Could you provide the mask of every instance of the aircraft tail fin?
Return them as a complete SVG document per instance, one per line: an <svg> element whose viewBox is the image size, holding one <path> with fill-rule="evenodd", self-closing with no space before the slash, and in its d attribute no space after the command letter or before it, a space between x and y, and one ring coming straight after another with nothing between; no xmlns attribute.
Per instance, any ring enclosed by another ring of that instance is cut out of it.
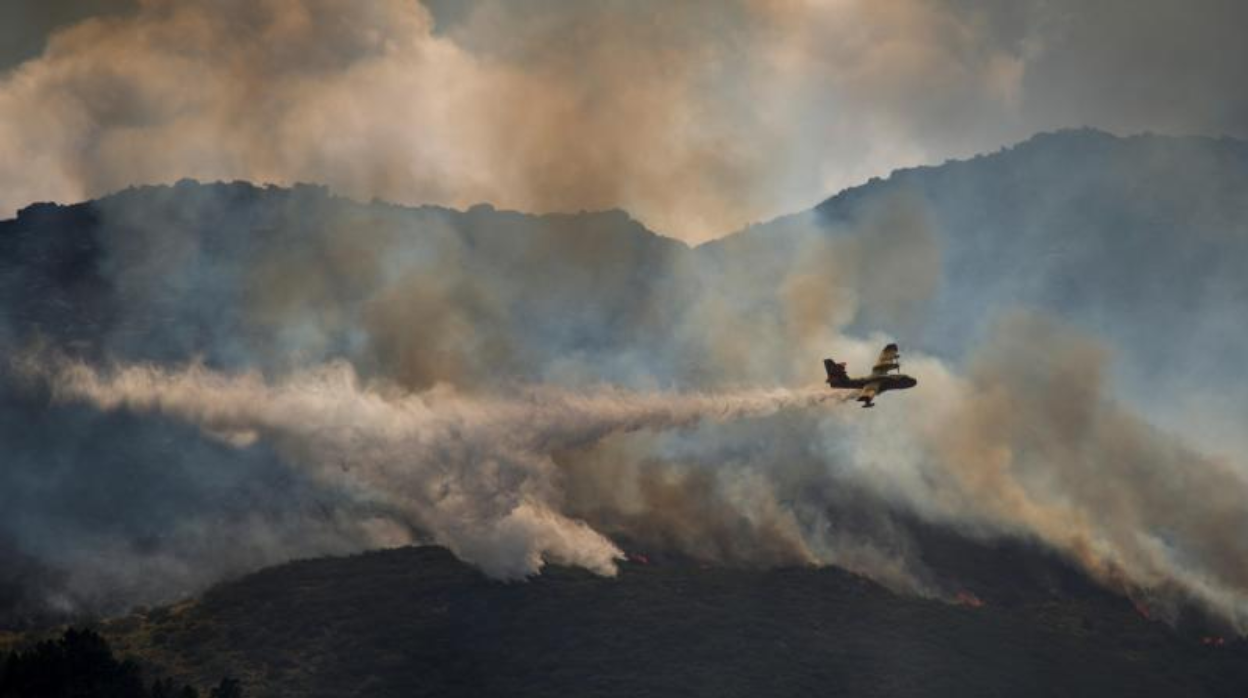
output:
<svg viewBox="0 0 1248 698"><path fill-rule="evenodd" d="M823 361L827 375L827 383L830 385L835 385L849 379L846 371L844 363L838 363L828 357Z"/></svg>

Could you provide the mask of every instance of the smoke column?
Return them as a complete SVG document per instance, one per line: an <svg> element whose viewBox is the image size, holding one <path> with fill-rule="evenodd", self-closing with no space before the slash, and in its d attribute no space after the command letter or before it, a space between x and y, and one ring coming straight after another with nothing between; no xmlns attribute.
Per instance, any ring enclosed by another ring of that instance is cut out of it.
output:
<svg viewBox="0 0 1248 698"><path fill-rule="evenodd" d="M538 572L546 560L581 566L604 575L614 575L621 550L587 524L560 513L558 472L550 453L597 442L608 435L631 431L679 429L706 420L724 421L769 415L785 409L811 407L836 398L824 388L751 390L721 393L641 393L606 387L579 392L549 388L518 389L509 397L473 397L442 386L414 395L383 386L362 385L349 363L332 363L270 383L253 373L226 375L195 365L178 370L129 365L104 374L81 363L70 363L43 371L59 400L88 402L102 409L158 413L190 423L243 449L260 438L275 442L288 460L310 470L318 479L343 488L391 513L399 524L427 536L496 577L515 578Z"/></svg>

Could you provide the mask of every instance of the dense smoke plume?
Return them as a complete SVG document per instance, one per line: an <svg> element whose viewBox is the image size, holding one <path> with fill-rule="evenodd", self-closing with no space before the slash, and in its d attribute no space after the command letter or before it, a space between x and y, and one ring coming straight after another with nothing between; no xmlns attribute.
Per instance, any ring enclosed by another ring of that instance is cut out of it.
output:
<svg viewBox="0 0 1248 698"><path fill-rule="evenodd" d="M196 592L218 579L293 558L415 542L439 541L498 577L524 576L555 560L610 574L620 550L660 551L723 564L837 564L906 592L953 598L957 583L927 562L920 524L990 542L1005 538L1057 551L1106 585L1166 612L1194 602L1243 629L1246 587L1240 542L1244 464L1232 451L1184 438L1184 427L1123 386L1169 394L1176 385L1239 405L1218 376L1173 357L1201 356L1218 365L1244 352L1248 333L1225 321L1213 336L1202 331L1238 310L1248 283L1237 262L1248 250L1240 196L1248 176L1248 147L1206 139L1129 139L1079 132L1040 137L1005 153L871 183L808 211L695 249L655 235L623 213L533 216L478 206L467 211L354 203L319 189L194 184L133 189L87 206L35 206L0 224L0 337L9 353L36 358L35 370L1 375L0 428L7 464L0 472L0 550L15 563L0 570L0 600L19 613L35 604L112 610ZM875 411L817 403L824 356L846 361L857 374L891 338L901 340L917 389L884 397Z"/></svg>
<svg viewBox="0 0 1248 698"><path fill-rule="evenodd" d="M0 74L0 216L37 200L75 201L142 183L167 183L185 177L282 183L320 181L351 197L463 207L481 201L528 211L626 209L657 230L691 242L714 238L749 223L806 207L834 190L907 165L981 153L1041 130L1088 125L1123 131L1248 135L1238 67L1246 60L1236 29L1244 24L1244 5L1232 0L1207 0L1195 6L1169 0L1001 3L978 0L856 0L606 1L391 0L67 0L62 10L0 8L0 29L36 36L57 25L42 52Z"/></svg>
<svg viewBox="0 0 1248 698"><path fill-rule="evenodd" d="M594 443L613 433L678 428L704 419L729 420L762 416L782 409L816 405L832 398L825 390L760 390L727 394L639 394L605 388L591 391L534 390L509 398L470 398L445 387L414 395L386 395L387 389L361 387L350 365L338 364L293 376L278 385L267 385L257 375L225 376L196 367L172 373L149 367L131 367L103 376L80 364L54 371L50 377L54 397L88 402L102 408L156 412L188 421L243 448L258 438L272 439L289 459L314 471L315 478L346 490L393 516L396 526L424 534L495 576L516 577L537 573L547 560L586 567L601 574L614 574L618 548L586 524L561 514L557 472L550 452Z"/></svg>
<svg viewBox="0 0 1248 698"><path fill-rule="evenodd" d="M481 208L466 212L359 205L307 187L291 191L187 184L131 191L95 204L68 238L58 211L32 209L5 234L3 294L15 299L31 287L48 290L43 299L0 323L7 345L35 357L65 352L74 370L33 372L51 381L10 380L2 426L12 447L0 523L15 538L17 550L67 582L49 586L61 607L111 610L191 593L217 579L292 558L416 542L440 542L499 577L530 574L549 559L610 573L619 541L735 565L837 563L904 590L939 595L884 510L873 510L869 496L836 485L810 435L829 407L798 408L844 397L811 390L826 341L855 314L853 294L819 283L781 302L802 307L777 313L765 284L741 283L698 261L689 247L653 235L621 213L535 217ZM793 254L850 268L870 248L847 229L844 241L804 241ZM912 226L897 239L933 239L922 215L880 219ZM870 361L875 343L843 341L835 348L860 365ZM831 501L858 512L863 523L850 530L828 519ZM793 275L813 280L817 267L801 265ZM109 516L118 498L129 502L124 516ZM743 310L757 319L742 327Z"/></svg>
<svg viewBox="0 0 1248 698"><path fill-rule="evenodd" d="M1248 522L1248 508L1242 496L1248 481L1244 464L1206 456L1176 436L1153 427L1106 394L1108 353L1103 345L1041 313L1017 311L999 318L989 339L972 356L965 376L942 375L938 369L924 371L927 388L909 413L910 425L897 425L895 417L871 426L866 443L888 444L879 450L868 447L865 466L855 474L875 491L886 492L932 520L944 521L974 536L1014 536L1036 540L1066 554L1101 582L1146 602L1155 613L1175 616L1184 599L1193 599L1240 630L1248 629L1248 547L1238 533Z"/></svg>
<svg viewBox="0 0 1248 698"><path fill-rule="evenodd" d="M842 439L856 451L851 467L837 475L791 462L756 463L753 458L785 458L780 440L810 436L803 428L785 435L785 422L804 422L792 413L763 427L771 447L734 469L730 458L704 468L681 467L678 447L661 443L662 432L674 429L691 439L683 457L718 452L725 435L695 431L700 423L749 421L833 400L826 389L741 391L733 393L638 393L615 388L515 390L512 395L468 396L443 385L415 395L386 385L363 386L348 364L334 364L269 383L256 374L228 375L193 366L175 371L135 365L101 373L82 364L27 365L26 373L47 379L54 399L86 402L102 409L158 414L194 424L209 436L245 450L262 438L313 479L377 513L357 545L368 547L426 540L445 545L494 577L534 575L548 560L613 575L622 552L599 528L712 560L770 564L839 564L908 592L937 593L912 550L880 548L886 530L860 539L833 532L827 512L780 500L786 476L806 487L849 486L974 535L1031 537L1068 555L1101 581L1173 615L1184 599L1195 600L1241 629L1248 627L1248 550L1235 532L1248 524L1248 508L1238 495L1248 483L1230 464L1201 456L1113 404L1102 394L1103 351L1093 342L1032 313L1007 315L962 379L930 359L915 361L929 384L922 396L912 396L911 420L868 423L825 411L811 422L832 454ZM817 508L831 505L825 492L814 499Z"/></svg>

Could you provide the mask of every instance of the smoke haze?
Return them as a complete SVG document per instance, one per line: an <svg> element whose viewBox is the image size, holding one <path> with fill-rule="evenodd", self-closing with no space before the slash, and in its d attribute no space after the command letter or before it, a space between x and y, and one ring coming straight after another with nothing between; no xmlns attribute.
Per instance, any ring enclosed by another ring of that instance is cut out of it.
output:
<svg viewBox="0 0 1248 698"><path fill-rule="evenodd" d="M131 189L86 206L25 208L0 234L0 338L6 353L44 358L2 381L0 427L7 460L0 477L0 608L115 609L195 592L216 580L283 560L419 541L439 541L498 577L521 577L557 561L609 574L629 543L728 564L838 564L906 592L949 597L951 582L930 571L905 522L914 519L984 540L1011 538L1058 551L1105 584L1172 613L1192 602L1244 630L1243 451L1233 444L1248 403L1236 380L1207 367L1235 365L1248 351L1245 192L1248 148L1234 140L1115 137L1083 130L1038 137L1002 153L876 180L804 212L696 248L656 235L621 211L533 216L478 205L465 211L356 203L317 189L193 184ZM656 22L654 6L606 3L520 21L512 4L479 2L450 22L436 4L271 0L259 3L148 0L130 12L86 21L53 35L44 53L4 75L0 98L0 187L8 207L184 177L323 181L345 195L463 206L480 199L531 210L624 207L689 241L711 237L888 162L942 156L1050 118L1025 108L1052 93L1035 88L1063 44L1007 11L944 14L940 3L679 5ZM864 368L888 340L900 338L919 387L870 412L843 408L810 390L825 355ZM1163 126L1240 132L1233 98L1222 114L1164 112ZM1110 106L1100 106L1114 127L1143 127ZM1222 409L1188 413L1172 405L1208 400Z"/></svg>
<svg viewBox="0 0 1248 698"><path fill-rule="evenodd" d="M463 207L482 201L527 211L628 210L655 229L693 243L717 237L755 221L804 208L831 192L901 166L973 155L1046 129L1090 125L1117 131L1248 135L1238 68L1247 58L1234 28L1244 25L1244 5L1232 0L1126 2L983 2L976 0L666 2L443 1L242 0L79 0L48 4L15 0L0 11L0 25L20 33L22 46L49 35L41 53L27 46L0 77L0 216L40 200L78 201L141 183L168 183L184 177L281 183L318 181L354 198Z"/></svg>
<svg viewBox="0 0 1248 698"><path fill-rule="evenodd" d="M42 290L25 308L8 305L2 335L23 357L65 355L65 359L8 377L3 425L12 460L4 481L4 532L52 583L33 600L70 609L113 609L190 594L213 580L283 560L421 541L441 542L498 577L524 576L555 560L610 574L620 541L730 564L839 564L910 592L942 594L907 551L906 537L865 494L837 486L813 435L835 395L812 389L825 341L855 314L854 290L820 282L815 264L832 261L849 270L867 248L849 227L842 241L807 239L791 252L809 259L768 258L773 273L794 267L779 313L759 267L755 281L716 269L720 262L745 271L740 259L702 264L689 247L655 236L622 213L535 217L478 207L467 212L355 204L310 187L287 190L183 182L174 187L132 190L84 208L30 208L6 229L1 280L7 299ZM883 219L916 228L898 232L899 240L935 240L921 214ZM843 340L848 359L867 364L877 346ZM829 503L860 520L853 530L833 525ZM130 502L123 517L109 513L119 499Z"/></svg>
<svg viewBox="0 0 1248 698"><path fill-rule="evenodd" d="M730 420L763 416L783 409L816 405L833 397L823 389L754 391L725 394L639 394L604 388L590 391L530 390L509 399L465 397L446 387L415 395L385 395L385 388L362 388L349 365L337 364L293 376L279 385L267 385L257 375L223 376L195 366L175 373L147 367L129 367L103 377L80 363L50 373L53 395L59 399L85 401L107 410L122 408L168 415L197 425L209 434L244 448L259 438L272 439L291 460L313 471L316 479L349 490L354 498L391 513L393 529L422 532L495 576L516 577L537 573L546 560L586 567L601 574L614 574L620 551L605 537L559 512L553 451L593 444L614 433L679 428L705 419ZM368 540L363 545L384 545L395 540Z"/></svg>

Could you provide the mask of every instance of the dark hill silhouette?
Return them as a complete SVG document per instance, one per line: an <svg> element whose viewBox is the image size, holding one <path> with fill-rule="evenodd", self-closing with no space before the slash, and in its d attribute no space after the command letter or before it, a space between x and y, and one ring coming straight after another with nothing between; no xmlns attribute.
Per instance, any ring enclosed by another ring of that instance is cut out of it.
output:
<svg viewBox="0 0 1248 698"><path fill-rule="evenodd" d="M613 580L558 566L523 584L490 581L440 548L404 548L355 556L289 563L213 588L201 600L116 621L104 629L116 646L143 658L157 672L201 684L228 666L256 696L499 696L546 695L610 696L851 694L856 696L1241 695L1248 686L1248 646L1238 640L1217 647L1140 615L1126 600L1088 588L1061 596L999 577L981 579L976 593L959 605L896 595L862 578L831 568L756 569L713 567L669 558L659 563L636 555ZM1049 574L1071 574L1043 556L1017 549L1006 556Z"/></svg>

